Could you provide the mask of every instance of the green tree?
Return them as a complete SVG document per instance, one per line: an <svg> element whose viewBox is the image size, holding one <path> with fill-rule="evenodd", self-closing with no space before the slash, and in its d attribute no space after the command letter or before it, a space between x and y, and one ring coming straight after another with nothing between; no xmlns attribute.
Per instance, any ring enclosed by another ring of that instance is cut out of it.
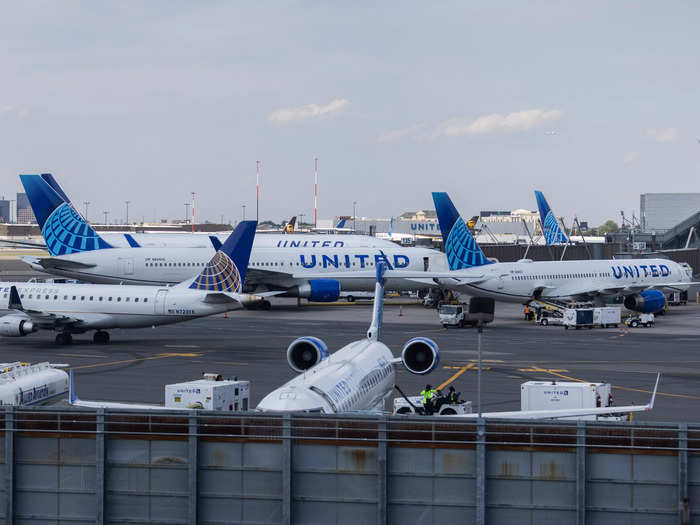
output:
<svg viewBox="0 0 700 525"><path fill-rule="evenodd" d="M598 227L599 234L604 235L608 233L614 233L619 231L619 226L615 221L611 220L606 220L602 225Z"/></svg>

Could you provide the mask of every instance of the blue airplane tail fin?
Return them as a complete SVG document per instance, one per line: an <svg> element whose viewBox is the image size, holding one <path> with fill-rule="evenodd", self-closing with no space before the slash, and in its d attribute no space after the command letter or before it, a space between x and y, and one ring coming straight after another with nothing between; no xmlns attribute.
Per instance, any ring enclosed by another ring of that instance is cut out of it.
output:
<svg viewBox="0 0 700 525"><path fill-rule="evenodd" d="M56 256L108 248L113 248L100 237L86 221L74 210L70 204L62 195L65 195L57 184L58 190L43 176L37 175L19 175L27 196L40 228L48 250L52 256ZM51 181L55 182L52 176L49 176Z"/></svg>
<svg viewBox="0 0 700 525"><path fill-rule="evenodd" d="M433 192L433 198L443 239L446 256L448 260L450 270L457 270L486 265L491 263L484 254L456 209L447 193L443 192Z"/></svg>
<svg viewBox="0 0 700 525"><path fill-rule="evenodd" d="M257 221L242 221L206 265L203 271L189 285L190 289L213 291L224 291L238 293L242 291L257 226Z"/></svg>
<svg viewBox="0 0 700 525"><path fill-rule="evenodd" d="M535 195L538 207L544 235L547 245L564 244L568 242L568 238L561 228L558 221L555 216L542 192L536 190Z"/></svg>
<svg viewBox="0 0 700 525"><path fill-rule="evenodd" d="M345 224L347 219L345 218L341 218L336 225L335 229L340 229L345 227Z"/></svg>

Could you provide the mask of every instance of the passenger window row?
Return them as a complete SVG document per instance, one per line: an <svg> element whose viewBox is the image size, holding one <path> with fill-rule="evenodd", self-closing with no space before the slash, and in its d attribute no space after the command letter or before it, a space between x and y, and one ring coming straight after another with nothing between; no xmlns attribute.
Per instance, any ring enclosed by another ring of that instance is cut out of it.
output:
<svg viewBox="0 0 700 525"><path fill-rule="evenodd" d="M62 301L85 301L87 297L87 301L102 301L106 300L108 302L132 302L132 301L136 303L141 301L144 303L148 303L148 298L133 297L93 296L83 296L72 295L69 300L69 295L64 295ZM20 294L20 299L24 299L26 294L26 299L42 299L42 295L39 293L30 293L23 291ZM51 295L44 295L43 299L47 300L51 299ZM58 300L59 296L54 294L52 298L54 300ZM7 298L9 293L5 292L2 298Z"/></svg>

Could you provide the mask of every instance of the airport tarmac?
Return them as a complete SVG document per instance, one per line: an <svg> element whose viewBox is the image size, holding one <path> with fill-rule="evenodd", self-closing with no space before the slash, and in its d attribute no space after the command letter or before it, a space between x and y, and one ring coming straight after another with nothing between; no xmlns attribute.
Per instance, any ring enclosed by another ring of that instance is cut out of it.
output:
<svg viewBox="0 0 700 525"><path fill-rule="evenodd" d="M112 341L108 346L94 345L90 334L75 336L73 346L56 346L51 332L41 332L22 338L0 338L0 362L18 361L68 363L75 369L78 391L81 398L161 404L165 384L200 378L202 372L214 372L251 381L252 404L295 375L286 363L286 347L296 336L311 335L324 339L332 352L349 342L365 336L371 313L371 302L349 305L296 305L296 300L276 299L272 311L237 311L221 316L151 329L111 330ZM523 320L522 306L497 303L496 320L483 331L483 411L518 410L520 405L520 383L535 379L591 381L605 381L614 384L615 405L648 403L657 370L663 373L654 412L635 415L635 420L700 421L700 305L692 304L673 308L658 320L655 328L566 330L561 327L540 327ZM476 405L477 333L475 329L444 329L437 323L437 312L415 304L401 306L388 302L384 316L384 340L398 357L404 341L422 334L435 340L441 349L440 367L429 376L413 376L398 366L397 384L409 395L416 395L428 382L435 387L452 384Z"/></svg>

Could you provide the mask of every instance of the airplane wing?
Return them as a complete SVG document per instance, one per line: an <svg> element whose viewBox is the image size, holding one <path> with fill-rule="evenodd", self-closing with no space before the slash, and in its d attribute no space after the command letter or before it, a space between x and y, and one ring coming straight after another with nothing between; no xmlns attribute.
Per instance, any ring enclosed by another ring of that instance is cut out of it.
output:
<svg viewBox="0 0 700 525"><path fill-rule="evenodd" d="M621 414L632 412L648 411L653 409L656 395L660 379L660 373L658 373L652 395L648 404L644 405L635 405L612 407L608 407L581 409L567 409L545 410L494 412L482 413L482 418L519 419L556 419L580 417L594 415ZM448 416L452 418L466 418L475 419L479 417L477 413L461 414Z"/></svg>
<svg viewBox="0 0 700 525"><path fill-rule="evenodd" d="M385 279L403 279L414 280L418 282L429 282L429 284L434 285L443 280L458 284L462 283L466 284L482 282L488 278L483 274L459 274L456 272L446 272L442 273L432 272L425 272L405 270L387 270L384 275ZM370 270L365 270L341 272L320 272L316 274L302 273L292 275L293 278L302 279L376 279L376 270L372 269Z"/></svg>
<svg viewBox="0 0 700 525"><path fill-rule="evenodd" d="M675 291L687 289L692 283L688 282L677 282L673 283L647 284L632 284L623 286L602 288L597 288L591 284L586 286L576 285L560 287L545 287L541 297L585 297L589 298L604 295L611 296L640 293L644 291L653 289Z"/></svg>
<svg viewBox="0 0 700 525"><path fill-rule="evenodd" d="M24 308L21 302L16 286L12 286L10 290L10 296L8 309L17 311L22 313L43 329L48 329L63 328L69 326L78 326L84 322L83 319L72 316L58 315L53 313Z"/></svg>
<svg viewBox="0 0 700 525"><path fill-rule="evenodd" d="M270 278L289 278L293 275L277 270L271 270L254 267L249 266L246 275L246 284L256 284L268 282Z"/></svg>
<svg viewBox="0 0 700 525"><path fill-rule="evenodd" d="M57 257L33 257L25 256L20 258L26 263L35 268L38 266L45 269L83 269L94 268L96 264L89 264Z"/></svg>
<svg viewBox="0 0 700 525"><path fill-rule="evenodd" d="M39 248L46 251L46 245L39 243L34 243L27 241L20 241L1 239L0 242L22 247L35 248Z"/></svg>

